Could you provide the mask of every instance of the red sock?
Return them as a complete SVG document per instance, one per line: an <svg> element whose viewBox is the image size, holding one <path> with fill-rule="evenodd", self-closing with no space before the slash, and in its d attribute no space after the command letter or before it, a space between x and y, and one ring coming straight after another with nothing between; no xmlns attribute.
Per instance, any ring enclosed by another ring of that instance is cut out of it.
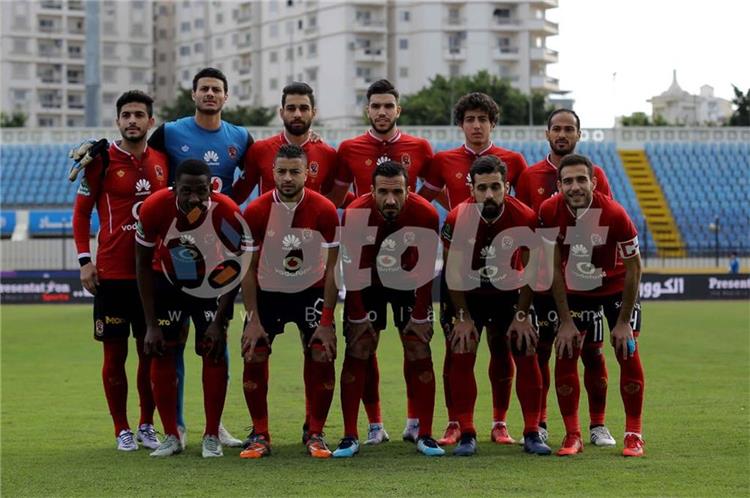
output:
<svg viewBox="0 0 750 498"><path fill-rule="evenodd" d="M203 371L202 375L203 385L204 407L206 419L206 423L204 435L211 435L218 436L218 430L221 417L223 411L227 388L228 372L227 364L224 358L217 362L212 358L205 356L203 358Z"/></svg>
<svg viewBox="0 0 750 498"><path fill-rule="evenodd" d="M114 422L115 436L117 437L121 431L130 428L127 419L127 406L128 384L125 368L125 364L128 352L128 345L127 340L103 342L104 357L102 369L102 377L104 389L110 413Z"/></svg>
<svg viewBox="0 0 750 498"><path fill-rule="evenodd" d="M167 348L163 356L153 356L151 362L151 379L153 396L163 425L165 435L173 435L178 436L177 423L177 415L175 407L177 406L177 378L175 356L175 352L174 348Z"/></svg>
<svg viewBox="0 0 750 498"><path fill-rule="evenodd" d="M601 344L586 344L581 352L581 358L584 365L584 383L588 396L590 419L590 426L605 425L605 417L607 392L608 374Z"/></svg>
<svg viewBox="0 0 750 498"><path fill-rule="evenodd" d="M553 346L552 341L540 341L537 346L537 357L542 380L542 388L540 410L540 423L547 423L547 398L551 380L550 373L549 362Z"/></svg>
<svg viewBox="0 0 750 498"><path fill-rule="evenodd" d="M642 433L642 408L644 396L645 381L644 374L639 354L638 347L632 357L624 361L618 353L617 359L621 369L620 380L620 389L625 411L626 418L625 431L640 434Z"/></svg>
<svg viewBox="0 0 750 498"><path fill-rule="evenodd" d="M362 394L362 401L367 414L369 423L375 423L382 424L382 419L379 392L379 380L380 380L378 363L376 353L373 353L368 362L366 368L366 373L364 386L364 390Z"/></svg>
<svg viewBox="0 0 750 498"><path fill-rule="evenodd" d="M252 419L254 430L257 434L263 434L266 438L270 440L270 436L268 428L268 412L267 401L269 370L269 361L267 357L264 361L258 362L245 362L243 373L243 390L247 406Z"/></svg>
<svg viewBox="0 0 750 498"><path fill-rule="evenodd" d="M477 388L476 379L474 373L474 368L476 360L476 353L448 353L451 357L450 362L451 367L449 377L449 382L451 386L451 395L454 414L449 416L452 421L458 421L461 428L462 432L470 432L476 434L473 417L477 395Z"/></svg>
<svg viewBox="0 0 750 498"><path fill-rule="evenodd" d="M443 382L444 397L449 421L457 421L455 410L452 405L452 401L450 381L450 373L452 353L451 352L450 342L446 338L445 353L442 376Z"/></svg>
<svg viewBox="0 0 750 498"><path fill-rule="evenodd" d="M143 338L138 338L136 342L138 357L137 380L137 388L139 396L140 408L140 416L139 425L146 424L153 424L154 420L153 418L155 409L155 404L151 387L150 374L151 356L145 354L143 347Z"/></svg>
<svg viewBox="0 0 750 498"><path fill-rule="evenodd" d="M407 401L407 418L412 419L419 419L417 403L415 400L415 396L411 384L407 379L410 379L412 374L411 372L412 364L404 358L403 363L403 375L406 387Z"/></svg>
<svg viewBox="0 0 750 498"><path fill-rule="evenodd" d="M521 355L514 355L515 364L518 370L518 374L516 380L516 391L522 411L524 420L524 434L532 432L538 432L539 428L540 407L541 403L542 381L541 374L536 355Z"/></svg>
<svg viewBox="0 0 750 498"><path fill-rule="evenodd" d="M492 391L493 405L493 421L505 421L510 402L512 387L512 383L515 371L512 355L505 342L504 338L498 338L491 342L489 373Z"/></svg>
<svg viewBox="0 0 750 498"><path fill-rule="evenodd" d="M309 428L310 421L311 401L312 393L310 388L313 384L311 376L310 368L312 361L309 354L305 354L303 364L303 380L305 388L305 418L304 425Z"/></svg>
<svg viewBox="0 0 750 498"><path fill-rule="evenodd" d="M341 402L344 421L344 435L350 437L358 438L357 421L360 401L363 393L365 382L366 372L369 360L364 360L356 358L350 356L346 356L343 363L341 375Z"/></svg>
<svg viewBox="0 0 750 498"><path fill-rule="evenodd" d="M555 368L555 384L558 402L566 430L567 434L576 434L580 435L580 425L578 417L578 408L580 393L580 387L577 367L580 350L575 350L573 359L566 356L562 358L557 358Z"/></svg>
<svg viewBox="0 0 750 498"><path fill-rule="evenodd" d="M419 420L419 436L431 436L432 432L432 423L433 419L436 387L433 366L431 357L422 359L410 361L411 364L409 368L410 377L407 382L407 386L410 382L413 394L413 398L415 406L416 416Z"/></svg>
<svg viewBox="0 0 750 498"><path fill-rule="evenodd" d="M306 390L310 390L310 415L309 430L311 434L319 434L323 432L324 427L329 411L332 402L335 385L335 379L334 362L322 361L317 362L311 360L310 371L310 386L306 385Z"/></svg>

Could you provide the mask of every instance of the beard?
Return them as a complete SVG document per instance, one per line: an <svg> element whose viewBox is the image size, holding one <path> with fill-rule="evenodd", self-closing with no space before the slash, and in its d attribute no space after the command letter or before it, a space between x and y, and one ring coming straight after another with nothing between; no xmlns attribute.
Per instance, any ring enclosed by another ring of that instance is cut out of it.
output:
<svg viewBox="0 0 750 498"><path fill-rule="evenodd" d="M369 120L372 127L375 131L381 134L386 134L392 130L395 126L396 125L396 121L395 119L390 122L387 128L388 129L383 130L379 129L376 124L376 121L371 118Z"/></svg>
<svg viewBox="0 0 750 498"><path fill-rule="evenodd" d="M307 133L311 126L312 122L305 122L303 121L295 123L287 121L283 121L284 129L290 134L296 136L301 136ZM295 129L295 125L297 126Z"/></svg>
<svg viewBox="0 0 750 498"><path fill-rule="evenodd" d="M560 156L564 156L573 153L575 149L575 144L570 144L563 146L558 146L553 142L549 142L551 150L556 154Z"/></svg>
<svg viewBox="0 0 750 498"><path fill-rule="evenodd" d="M486 219L494 219L499 215L500 211L500 206L493 201L487 201L483 203L482 210L482 216Z"/></svg>
<svg viewBox="0 0 750 498"><path fill-rule="evenodd" d="M137 143L143 140L146 136L147 132L144 132L140 134L135 136L129 135L131 136L124 134L126 133L121 133L122 139L130 143Z"/></svg>

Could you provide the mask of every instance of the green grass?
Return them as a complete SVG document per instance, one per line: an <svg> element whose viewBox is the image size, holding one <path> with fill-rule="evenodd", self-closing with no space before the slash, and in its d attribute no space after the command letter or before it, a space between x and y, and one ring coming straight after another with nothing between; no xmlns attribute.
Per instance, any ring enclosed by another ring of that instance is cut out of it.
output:
<svg viewBox="0 0 750 498"><path fill-rule="evenodd" d="M644 425L647 456L641 460L620 457L623 417L617 386L618 366L608 350L610 378L608 425L618 440L617 449L599 449L587 444L585 453L573 458L535 457L523 454L519 447L498 447L488 442L491 413L485 346L478 361L479 396L476 417L480 433L479 453L473 458L427 459L416 454L414 446L399 441L405 415L405 398L400 347L393 331L386 332L380 345L381 387L385 424L396 441L374 448L364 448L358 457L348 461L316 461L306 456L298 440L304 413L300 348L296 333L288 332L275 343L271 366L270 415L275 455L261 461L241 461L237 449L226 449L223 460L202 460L199 437L203 422L199 364L194 354L188 354L186 410L191 442L186 453L166 460L152 460L144 450L129 454L117 453L101 384L101 346L91 338L91 308L80 306L2 306L2 494L6 496L257 495L355 496L364 495L510 495L747 496L750 492L750 439L748 409L750 391L749 304L736 302L646 303L641 348L647 379ZM224 415L225 425L239 437L250 423L241 390L241 364L239 360L239 324L234 322L231 337L232 354L230 391ZM343 430L337 390L326 430L333 446ZM137 399L134 382L135 353L132 347L128 363L130 384L129 412L131 424L137 424ZM551 442L554 450L561 440L562 426L553 396L550 400ZM515 394L509 420L512 435L519 435L522 423ZM435 432L442 431L446 418L439 384ZM433 341L438 378L443 354L442 340ZM363 412L360 416L361 431L367 423ZM585 398L580 407L585 421Z"/></svg>

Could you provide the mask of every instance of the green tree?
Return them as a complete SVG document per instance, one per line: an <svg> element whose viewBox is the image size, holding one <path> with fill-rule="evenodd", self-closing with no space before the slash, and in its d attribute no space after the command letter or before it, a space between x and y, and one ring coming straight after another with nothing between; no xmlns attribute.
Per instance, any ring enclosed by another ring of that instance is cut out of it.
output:
<svg viewBox="0 0 750 498"><path fill-rule="evenodd" d="M657 126L669 126L669 124L664 117L658 114L651 120L645 112L635 112L628 116L622 116L620 124L625 127L633 126L634 127Z"/></svg>
<svg viewBox="0 0 750 498"><path fill-rule="evenodd" d="M745 94L736 86L732 84L735 96L732 100L733 105L737 106L729 120L729 126L750 126L750 88Z"/></svg>
<svg viewBox="0 0 750 498"><path fill-rule="evenodd" d="M242 126L267 126L271 121L275 114L275 108L240 106L222 109L222 119L230 123ZM195 105L192 99L192 93L190 89L181 89L178 94L177 98L170 104L163 107L158 113L160 118L165 121L171 121L186 116L194 115L195 111Z"/></svg>
<svg viewBox="0 0 750 498"><path fill-rule="evenodd" d="M20 111L16 111L11 114L0 112L0 128L5 128L24 127L28 118L27 115Z"/></svg>
<svg viewBox="0 0 750 498"><path fill-rule="evenodd" d="M403 125L453 125L452 108L459 97L471 92L482 92L493 98L500 108L499 125L527 125L529 121L529 97L511 86L508 81L492 75L485 71L481 71L473 75L460 76L447 78L439 74L431 79L429 85L414 94L406 96L401 100L402 112L399 123ZM547 115L554 109L546 103L544 93L532 92L533 123L538 125L546 122Z"/></svg>

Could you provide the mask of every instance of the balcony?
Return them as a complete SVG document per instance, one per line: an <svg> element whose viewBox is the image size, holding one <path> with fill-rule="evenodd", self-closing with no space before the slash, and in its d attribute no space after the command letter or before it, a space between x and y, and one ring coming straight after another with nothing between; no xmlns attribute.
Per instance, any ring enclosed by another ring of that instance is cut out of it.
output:
<svg viewBox="0 0 750 498"><path fill-rule="evenodd" d="M519 47L499 47L494 50L493 55L493 59L498 60L515 61L519 59Z"/></svg>
<svg viewBox="0 0 750 498"><path fill-rule="evenodd" d="M38 54L40 57L51 58L58 58L62 57L62 51L60 48L52 46L40 46L38 50Z"/></svg>
<svg viewBox="0 0 750 498"><path fill-rule="evenodd" d="M444 29L450 30L451 29L464 29L466 22L466 18L459 16L449 16L443 20Z"/></svg>
<svg viewBox="0 0 750 498"><path fill-rule="evenodd" d="M547 63L558 63L558 52L554 50L544 47L541 48L532 48L530 52L530 56L531 60L538 61L543 61Z"/></svg>
<svg viewBox="0 0 750 498"><path fill-rule="evenodd" d="M242 76L247 75L251 73L251 67L249 66L241 66L239 70L239 74Z"/></svg>
<svg viewBox="0 0 750 498"><path fill-rule="evenodd" d="M378 33L385 33L386 29L385 21L381 19L375 19L363 18L357 19L355 18L352 23L352 30L355 32Z"/></svg>
<svg viewBox="0 0 750 498"><path fill-rule="evenodd" d="M466 49L463 47L450 47L443 50L443 58L450 61L462 61L466 59Z"/></svg>
<svg viewBox="0 0 750 498"><path fill-rule="evenodd" d="M84 2L80 0L68 0L68 9L70 10L74 10L83 11L84 9Z"/></svg>
<svg viewBox="0 0 750 498"><path fill-rule="evenodd" d="M532 0L531 3L532 6L537 6L550 9L551 8L557 8L559 5L559 0Z"/></svg>
<svg viewBox="0 0 750 498"><path fill-rule="evenodd" d="M317 33L318 31L318 25L316 24L307 24L304 28L304 34L307 35L313 35Z"/></svg>
<svg viewBox="0 0 750 498"><path fill-rule="evenodd" d="M512 17L504 17L494 16L494 27L497 29L507 30L511 30L518 31L521 27L521 22L519 19Z"/></svg>
<svg viewBox="0 0 750 498"><path fill-rule="evenodd" d="M370 75L366 77L356 77L354 81L354 86L355 90L367 90L374 80Z"/></svg>
<svg viewBox="0 0 750 498"><path fill-rule="evenodd" d="M530 31L535 32L539 32L544 34L548 36L557 35L559 30L558 28L558 24L548 20L544 19L533 19L526 21L524 27Z"/></svg>
<svg viewBox="0 0 750 498"><path fill-rule="evenodd" d="M386 61L385 50L380 48L356 48L354 56L354 60L357 62L369 62L378 63Z"/></svg>
<svg viewBox="0 0 750 498"><path fill-rule="evenodd" d="M531 88L534 90L539 90L547 92L555 92L559 91L559 79L547 76L531 76Z"/></svg>
<svg viewBox="0 0 750 498"><path fill-rule="evenodd" d="M40 2L40 7L43 9L62 10L63 4L64 3L60 0L44 0Z"/></svg>

